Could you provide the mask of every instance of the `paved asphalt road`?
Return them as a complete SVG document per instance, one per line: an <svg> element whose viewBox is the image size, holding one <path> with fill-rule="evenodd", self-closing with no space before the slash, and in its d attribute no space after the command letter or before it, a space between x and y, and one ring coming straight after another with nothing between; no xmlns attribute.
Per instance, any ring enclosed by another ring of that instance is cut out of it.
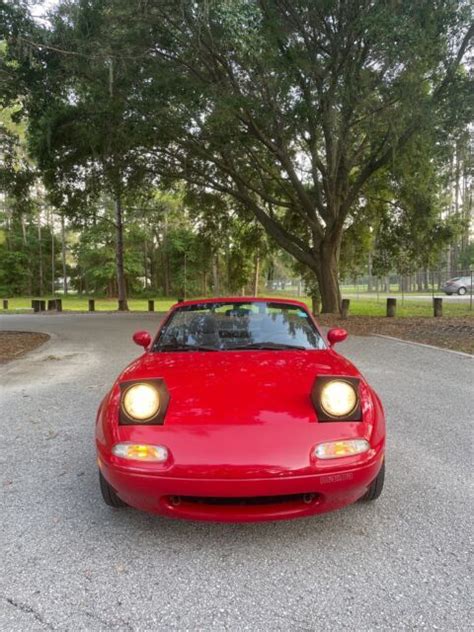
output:
<svg viewBox="0 0 474 632"><path fill-rule="evenodd" d="M0 368L1 487L0 630L13 630L246 630L257 631L290 630L425 630L466 631L472 629L469 563L472 542L470 528L473 496L469 492L472 436L474 367L470 357L376 338L352 338L339 348L358 364L382 396L387 411L389 431L386 486L382 497L372 505L358 504L332 514L288 522L237 525L173 521L132 510L112 510L103 504L99 494L93 440L94 415L100 399L120 369L138 353L129 336L138 328L156 328L157 315L3 315L0 328L52 332L52 341L26 358Z"/></svg>

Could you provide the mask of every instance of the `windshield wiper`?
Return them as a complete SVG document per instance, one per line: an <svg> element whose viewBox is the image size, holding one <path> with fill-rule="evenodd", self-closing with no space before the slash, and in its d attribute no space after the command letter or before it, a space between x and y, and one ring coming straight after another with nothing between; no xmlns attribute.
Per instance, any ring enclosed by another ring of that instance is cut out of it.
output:
<svg viewBox="0 0 474 632"><path fill-rule="evenodd" d="M268 350L307 350L307 348L303 346L294 345L282 343L264 342L255 342L250 344L228 347L227 350L243 350L247 349Z"/></svg>
<svg viewBox="0 0 474 632"><path fill-rule="evenodd" d="M211 346L201 345L193 345L181 343L167 343L156 346L154 351L219 351L220 349Z"/></svg>

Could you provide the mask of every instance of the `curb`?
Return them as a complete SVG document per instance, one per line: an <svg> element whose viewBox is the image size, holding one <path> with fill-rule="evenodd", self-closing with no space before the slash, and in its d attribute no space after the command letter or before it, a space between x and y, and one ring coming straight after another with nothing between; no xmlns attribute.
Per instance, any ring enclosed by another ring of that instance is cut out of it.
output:
<svg viewBox="0 0 474 632"><path fill-rule="evenodd" d="M399 343L418 346L436 350L451 353L460 356L469 358L474 360L474 355L467 353L445 348L432 345L424 343L420 343L403 339L398 338L386 335L378 334L371 334L371 336L377 337L385 339L394 341Z"/></svg>

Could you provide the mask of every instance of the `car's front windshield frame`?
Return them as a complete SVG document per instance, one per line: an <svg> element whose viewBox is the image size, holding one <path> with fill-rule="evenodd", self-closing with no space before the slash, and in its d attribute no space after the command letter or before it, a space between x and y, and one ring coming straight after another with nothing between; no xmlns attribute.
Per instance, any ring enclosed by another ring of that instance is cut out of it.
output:
<svg viewBox="0 0 474 632"><path fill-rule="evenodd" d="M327 349L326 342L308 310L302 305L298 303L270 300L251 300L245 301L228 300L223 301L191 303L180 305L172 309L159 331L151 348L152 352L201 351L261 351L265 350L280 351L319 351ZM214 320L217 328L210 334L203 330L197 337L194 333L189 333L190 327L187 320L192 324L200 314L202 319ZM275 321L279 327L279 331L272 325Z"/></svg>

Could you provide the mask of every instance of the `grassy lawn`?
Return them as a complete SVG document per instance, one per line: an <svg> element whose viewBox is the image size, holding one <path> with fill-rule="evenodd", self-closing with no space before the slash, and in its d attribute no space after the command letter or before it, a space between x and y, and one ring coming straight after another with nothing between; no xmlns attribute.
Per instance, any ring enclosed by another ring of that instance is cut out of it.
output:
<svg viewBox="0 0 474 632"><path fill-rule="evenodd" d="M381 296L378 301L375 297L362 297L356 298L351 295L350 314L358 316L385 316L386 302ZM397 317L431 317L433 313L431 301L423 300L406 300L402 306L401 297L397 297ZM459 304L445 301L443 305L443 314L448 317L474 316L474 311L470 311L469 300ZM63 299L63 311L88 311L88 297L69 296ZM9 299L9 311L3 313L31 311L31 298L19 297ZM95 311L117 311L117 299L97 298L95 302ZM166 311L176 302L176 298L164 297L155 298L155 311L160 312ZM130 311L148 311L148 299L128 299ZM311 305L311 300L307 297L302 297L298 299ZM278 298L284 298L283 293L278 293ZM288 296L287 298L296 298Z"/></svg>
<svg viewBox="0 0 474 632"><path fill-rule="evenodd" d="M71 296L65 297L58 295L54 298L62 298L62 303L63 311L88 311L88 297ZM31 311L31 298L23 297L9 298L9 311L15 312L22 311ZM95 311L117 311L117 299L95 298ZM155 298L155 311L163 312L168 310L177 300L173 298ZM148 299L129 299L128 302L130 311L148 311ZM46 302L50 297L42 297Z"/></svg>
<svg viewBox="0 0 474 632"><path fill-rule="evenodd" d="M360 316L384 317L386 314L386 301L380 297L379 301L375 298L358 298L350 297L350 304L349 315ZM401 297L397 297L397 317L407 318L414 317L429 317L433 316L433 309L431 301L422 300L418 301L414 300L405 301L402 306ZM462 303L443 303L443 316L452 317L463 317L470 316L474 317L474 311L469 311L469 301ZM302 301L311 307L311 300L308 298L301 298Z"/></svg>
<svg viewBox="0 0 474 632"><path fill-rule="evenodd" d="M350 314L362 316L386 316L386 300L378 299L362 298L358 300L351 297ZM407 300L402 304L401 298L397 296L397 316L402 317L428 317L433 316L433 309L431 301L422 300L418 301L414 300ZM443 316L474 316L474 311L469 311L469 302L460 303L446 302L443 302Z"/></svg>

